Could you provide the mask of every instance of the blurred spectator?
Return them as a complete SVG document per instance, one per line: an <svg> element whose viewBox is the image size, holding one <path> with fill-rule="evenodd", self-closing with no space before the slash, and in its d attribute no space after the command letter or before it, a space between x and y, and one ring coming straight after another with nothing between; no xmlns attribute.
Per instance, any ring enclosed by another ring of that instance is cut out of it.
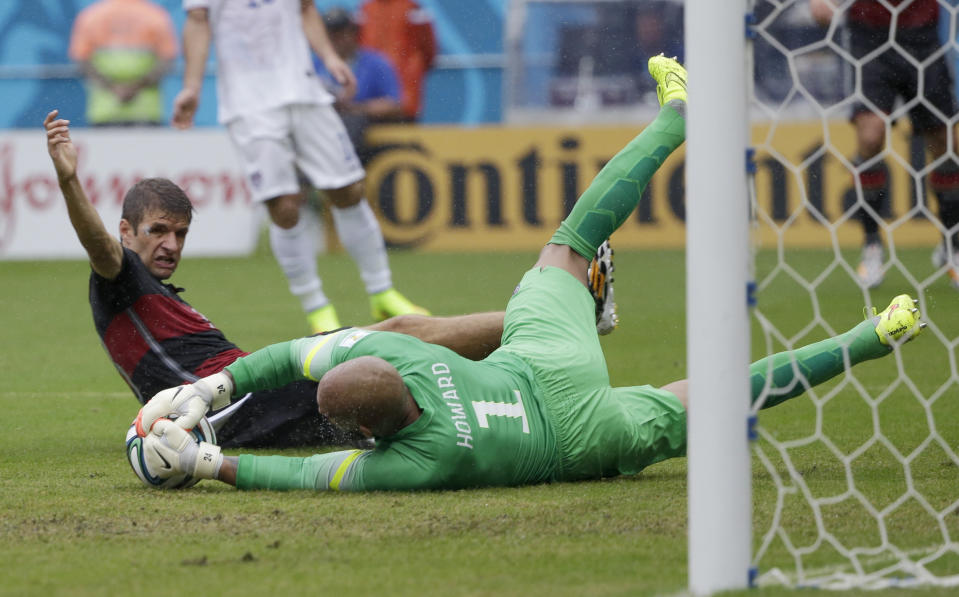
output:
<svg viewBox="0 0 959 597"><path fill-rule="evenodd" d="M683 60L683 2L675 0L621 0L617 2L569 4L566 14L552 11L552 18L558 19L555 75L550 85L550 103L554 106L569 106L588 111L601 106L625 106L643 101L658 106L655 92L656 84L646 73L648 58L661 54Z"/></svg>
<svg viewBox="0 0 959 597"><path fill-rule="evenodd" d="M323 18L331 44L339 56L348 64L356 78L356 93L351 97L346 94L327 71L322 61L314 54L314 65L327 86L336 98L336 107L346 127L351 140L362 162L366 163L367 153L365 142L366 129L370 123L396 122L403 119L400 86L397 73L387 58L378 52L359 46L359 27L351 13L342 8L333 8L326 12Z"/></svg>
<svg viewBox="0 0 959 597"><path fill-rule="evenodd" d="M70 57L78 63L87 81L87 120L94 125L160 125L163 121L163 104L159 86L160 79L171 69L177 53L177 39L170 17L163 8L147 0L99 0L79 13L73 27L69 50Z"/></svg>
<svg viewBox="0 0 959 597"><path fill-rule="evenodd" d="M422 89L426 73L432 67L437 51L435 36L431 16L413 0L365 0L359 11L360 41L362 46L380 51L390 59L399 74L402 90L402 101L403 119L410 121L418 119L422 106Z"/></svg>

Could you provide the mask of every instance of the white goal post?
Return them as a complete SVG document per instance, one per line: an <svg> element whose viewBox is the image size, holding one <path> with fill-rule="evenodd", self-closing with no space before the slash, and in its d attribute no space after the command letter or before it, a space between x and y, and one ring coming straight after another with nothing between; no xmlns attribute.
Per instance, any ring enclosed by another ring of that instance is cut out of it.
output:
<svg viewBox="0 0 959 597"><path fill-rule="evenodd" d="M687 251L687 357L690 403L688 419L689 588L695 595L748 586L751 555L751 472L747 431L750 412L748 374L750 347L748 310L749 230L746 155L748 129L745 24L746 0L687 0L685 15L686 61L690 77L686 149Z"/></svg>
<svg viewBox="0 0 959 597"><path fill-rule="evenodd" d="M507 17L504 115L509 124L625 124L651 122L659 108L654 89L637 56L683 52L690 77L684 190L670 174L668 195L671 217L686 225L688 426L688 590L696 595L769 584L831 588L926 584L959 587L959 236L958 115L945 104L949 69L959 65L959 0L828 0L839 13L832 18L809 0L511 0ZM918 340L878 355L867 324L854 349L840 335L862 321L863 307L883 309L903 292L916 299L927 327ZM899 73L922 72L917 87L933 94L900 99L887 115L878 108L873 59L881 56L880 67ZM863 158L851 117L860 104L870 106L885 128L881 153ZM776 371L790 388L751 388L749 362L778 352ZM912 130L909 114L920 104L950 131L946 153L941 153L940 130L925 111L919 115L920 135ZM875 251L875 230L865 235L863 213L876 222L884 249L877 283ZM811 349L800 364L790 352L823 340L827 350ZM826 358L831 379L822 380L813 359ZM763 411L794 390L802 390L787 405ZM892 24L914 27L902 37L888 34ZM644 230L662 233L663 218ZM842 21L850 13L861 28ZM866 356L883 357L851 366Z"/></svg>
<svg viewBox="0 0 959 597"><path fill-rule="evenodd" d="M941 58L954 70L959 28L959 1L939 0L941 46L931 54L918 57L909 43L892 34L860 59L850 51L850 34L842 19L855 0L830 0L840 11L827 28L815 23L807 0L686 0L685 37L690 96L686 149L688 370L690 401L688 431L689 591L700 596L752 583L833 588L933 585L959 587L959 330L959 298L948 274L959 267L959 253L950 237L959 225L943 222L948 188L931 183L955 171L958 115L941 112L928 97L901 98L890 115L873 110L884 121L886 141L878 158L857 159L856 132L849 119L857 103L872 105L863 88L863 65L887 52L896 53L920 72ZM759 355L792 350L844 331L862 306L883 308L901 292L916 298L928 328L919 340L869 365L849 366L851 349L842 346L845 372L814 389L798 367L794 375L806 394L770 416L778 423L767 428L755 422L747 371L753 338L762 337ZM886 280L878 287L856 270L864 237L858 211L876 218L885 248L881 266ZM932 155L933 144L911 131L910 110L925 105L949 132L947 154ZM863 175L880 158L888 163L885 206L876 210L865 199ZM912 1L877 0L871 5L887 9L894 25ZM947 79L917 76L920 91Z"/></svg>

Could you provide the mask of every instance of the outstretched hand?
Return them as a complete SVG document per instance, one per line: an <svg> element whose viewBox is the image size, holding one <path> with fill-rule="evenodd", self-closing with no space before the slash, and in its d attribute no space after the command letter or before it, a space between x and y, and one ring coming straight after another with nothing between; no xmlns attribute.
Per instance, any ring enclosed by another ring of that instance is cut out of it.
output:
<svg viewBox="0 0 959 597"><path fill-rule="evenodd" d="M69 120L57 118L59 114L59 110L55 109L48 113L43 123L47 133L47 144L49 153L60 181L68 180L76 175L77 169L77 151L70 137Z"/></svg>

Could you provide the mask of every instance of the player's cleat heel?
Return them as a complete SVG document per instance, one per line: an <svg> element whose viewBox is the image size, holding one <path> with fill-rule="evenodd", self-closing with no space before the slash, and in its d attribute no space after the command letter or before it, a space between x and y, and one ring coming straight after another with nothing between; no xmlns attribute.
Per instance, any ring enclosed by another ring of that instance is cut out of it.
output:
<svg viewBox="0 0 959 597"><path fill-rule="evenodd" d="M307 314L307 319L313 333L315 334L337 329L341 327L340 321L332 304L328 304L325 306L314 310Z"/></svg>
<svg viewBox="0 0 959 597"><path fill-rule="evenodd" d="M955 251L952 256L952 260L950 260L946 243L943 241L937 245L931 256L932 266L938 269L948 265L947 274L952 287L959 290L959 251Z"/></svg>
<svg viewBox="0 0 959 597"><path fill-rule="evenodd" d="M603 335L611 333L616 327L619 321L614 300L613 281L613 251L608 240L598 247L595 255L588 268L587 275L588 285L595 302L596 325L598 334Z"/></svg>
<svg viewBox="0 0 959 597"><path fill-rule="evenodd" d="M938 269L946 265L948 258L945 242L940 242L931 254L931 262L934 268Z"/></svg>
<svg viewBox="0 0 959 597"><path fill-rule="evenodd" d="M431 315L428 310L413 303L395 289L390 287L390 289L374 294L370 296L371 313L374 320L381 321L396 316L410 314Z"/></svg>
<svg viewBox="0 0 959 597"><path fill-rule="evenodd" d="M661 54L651 57L648 62L648 71L657 83L657 97L661 106L665 105L672 100L687 101L687 70L674 58L669 58Z"/></svg>
<svg viewBox="0 0 959 597"><path fill-rule="evenodd" d="M877 287L882 283L884 276L883 265L884 255L883 246L878 243L869 243L863 247L861 260L857 268L857 274L862 285L868 289L872 289Z"/></svg>
<svg viewBox="0 0 959 597"><path fill-rule="evenodd" d="M873 316L879 315L876 325L876 332L881 343L888 346L893 343L900 344L911 340L920 334L927 324L920 321L921 315L917 306L919 301L912 299L907 293L895 297L887 308L881 312L877 313L874 307L872 311Z"/></svg>

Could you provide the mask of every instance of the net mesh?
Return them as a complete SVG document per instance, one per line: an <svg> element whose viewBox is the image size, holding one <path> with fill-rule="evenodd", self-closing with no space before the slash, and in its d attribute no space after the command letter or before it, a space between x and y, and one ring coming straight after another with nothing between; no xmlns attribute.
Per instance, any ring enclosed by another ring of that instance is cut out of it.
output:
<svg viewBox="0 0 959 597"><path fill-rule="evenodd" d="M933 53L917 58L905 39L891 34L872 52L855 57L845 16L854 2L833 0L839 14L824 28L815 21L808 0L752 2L751 53L756 76L750 93L755 170L751 180L758 307L754 308L753 345L755 357L791 349L848 330L862 306L884 308L892 297L905 292L917 299L928 328L918 340L896 348L891 356L857 366L781 407L761 412L754 450L754 555L760 582L832 588L925 585L959 586L959 376L955 351L959 340L959 295L949 276L956 264L949 226L931 180L955 157L954 114L939 110L923 91L943 82L920 74L917 94L899 99L891 113L885 115L864 91L864 65L890 49L922 74L938 58L954 64L955 41L940 42ZM885 139L879 154L868 160L858 159L859 143L850 116L860 103L880 116ZM875 220L882 245L878 287L860 271L864 239L861 212ZM925 106L946 131L947 151L942 155L929 154L927 136L913 134L910 115L916 106ZM956 40L957 7L943 0L937 33L945 40ZM887 168L878 202L866 203L874 186L868 175L882 163ZM910 2L876 1L900 23Z"/></svg>

